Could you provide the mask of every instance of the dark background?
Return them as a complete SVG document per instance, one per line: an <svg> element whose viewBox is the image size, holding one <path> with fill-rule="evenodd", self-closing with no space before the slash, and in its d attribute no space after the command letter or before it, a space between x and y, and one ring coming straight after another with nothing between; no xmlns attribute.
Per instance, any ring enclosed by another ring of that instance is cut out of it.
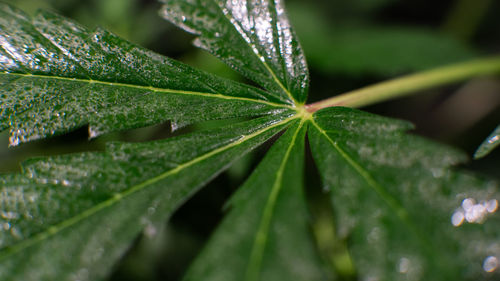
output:
<svg viewBox="0 0 500 281"><path fill-rule="evenodd" d="M319 100L374 83L402 75L454 62L500 53L500 1L488 0L424 0L414 1L392 0L289 0L285 3L307 56L311 74L310 102ZM115 269L111 280L130 281L178 280L193 257L200 249L223 215L222 206L231 193L242 183L271 144L267 143L257 151L245 157L203 189L176 212L170 221L152 231L146 230ZM471 157L477 147L500 122L500 78L484 77L419 93L412 96L367 107L362 109L382 115L409 120L416 124L416 130L412 132L460 148ZM89 27L101 26L135 43L210 72L241 81L245 79L205 52L191 46L193 37L158 17L159 3L153 0L14 0L9 2L32 14L39 8L52 9ZM8 148L8 132L0 132L0 173L19 172L19 163L28 157L86 151L102 150L108 140L133 141L146 141L171 136L170 123L108 135L88 141L87 128L82 128L65 135ZM500 179L500 148L483 159L472 161L458 168L471 169L483 175ZM173 134L179 134L218 123L211 122L182 129ZM319 186L312 168L308 186Z"/></svg>

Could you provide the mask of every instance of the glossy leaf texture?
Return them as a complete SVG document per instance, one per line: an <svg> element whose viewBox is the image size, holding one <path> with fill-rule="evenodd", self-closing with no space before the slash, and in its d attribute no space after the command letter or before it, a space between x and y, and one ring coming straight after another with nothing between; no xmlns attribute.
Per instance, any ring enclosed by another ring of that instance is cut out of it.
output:
<svg viewBox="0 0 500 281"><path fill-rule="evenodd" d="M303 121L298 121L276 142L256 169L246 182L228 202L229 212L208 243L189 270L184 280L243 280L247 281L260 280L327 280L315 248L309 226L308 212L303 192L304 154L304 141L306 129Z"/></svg>
<svg viewBox="0 0 500 281"><path fill-rule="evenodd" d="M500 276L496 269L500 255L500 218L497 211L500 196L497 183L480 179L467 174L454 171L448 167L463 161L463 155L451 149L404 133L411 127L408 123L381 117L346 108L331 108L317 112L314 116L308 133L314 158L319 168L323 183L331 192L331 200L335 213L338 237L347 239L350 252L361 280L497 280Z"/></svg>
<svg viewBox="0 0 500 281"><path fill-rule="evenodd" d="M487 155L495 149L496 147L500 145L500 124L488 137L478 148L475 153L474 156L475 159L481 158Z"/></svg>
<svg viewBox="0 0 500 281"><path fill-rule="evenodd" d="M154 225L165 221L175 208L232 162L283 129L292 118L286 114L278 116L260 118L224 127L148 143L111 143L106 152L64 155L47 159L33 159L23 164L24 175L5 175L0 178L0 206L2 211L0 221L0 279L5 281L71 280L100 280L107 275L115 262L121 257L137 235L145 227L145 234L154 234Z"/></svg>
<svg viewBox="0 0 500 281"><path fill-rule="evenodd" d="M250 79L255 81L282 101L290 104L304 102L307 96L309 80L307 67L304 55L294 32L285 13L283 0L189 0L185 1L171 0L160 0L165 4L162 10L161 15L187 31L198 35L195 45L208 51L219 58Z"/></svg>
<svg viewBox="0 0 500 281"><path fill-rule="evenodd" d="M140 127L170 120L177 126L204 120L261 115L282 110L284 106L275 98L263 91L202 72L129 43L106 31L99 29L91 31L69 20L48 12L39 12L32 20L21 11L0 2L0 130L11 129L11 145L65 132L88 124L90 137L113 131Z"/></svg>

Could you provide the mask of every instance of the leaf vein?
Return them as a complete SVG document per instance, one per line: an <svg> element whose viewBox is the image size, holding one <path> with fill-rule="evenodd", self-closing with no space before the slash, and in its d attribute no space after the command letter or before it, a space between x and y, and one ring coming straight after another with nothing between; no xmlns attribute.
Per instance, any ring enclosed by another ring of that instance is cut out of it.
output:
<svg viewBox="0 0 500 281"><path fill-rule="evenodd" d="M46 231L40 233L13 246L5 248L0 253L0 261L4 260L13 255L39 242L49 238L81 221L82 220L93 215L106 208L112 206L126 197L139 191L161 180L178 173L185 169L210 157L236 146L260 135L271 129L285 124L295 119L300 118L296 115L293 116L271 125L237 140L227 145L211 151L182 164L178 165L177 167L136 185L125 191L120 193L117 193L112 197L77 215L54 226L49 227Z"/></svg>
<svg viewBox="0 0 500 281"><path fill-rule="evenodd" d="M358 163L341 147L329 137L325 130L320 127L312 117L311 122L314 126L327 140L332 146L346 161L365 181L382 199L394 212L396 215L419 239L426 251L433 253L431 244L428 238L424 236L422 232L418 230L404 207L373 178L373 176Z"/></svg>
<svg viewBox="0 0 500 281"><path fill-rule="evenodd" d="M295 106L298 102L295 99L291 93L283 84L278 78L276 74L267 63L264 56L262 55L246 33L240 22L233 20L229 13L226 13L224 8L222 7L214 1L221 11L225 17L242 37L245 40L259 60L271 76L275 82L283 91L290 99ZM247 8L247 12L251 9ZM249 5L249 2L246 3Z"/></svg>
<svg viewBox="0 0 500 281"><path fill-rule="evenodd" d="M130 88L150 91L158 93L167 93L183 95L187 95L205 97L215 98L229 100L235 100L259 103L268 105L274 107L288 108L295 110L295 107L289 105L276 103L267 101L254 99L250 98L230 96L219 94L189 91L170 89L159 88L148 86L144 86L114 82L109 82L89 79L89 80L82 79L76 78L72 78L57 76L50 76L35 74L6 73L4 73L0 73L0 75L17 76L29 77L33 78L44 79L53 79L62 81L77 82L81 83L98 84L106 86L112 86Z"/></svg>
<svg viewBox="0 0 500 281"><path fill-rule="evenodd" d="M303 126L305 119L301 118L300 124L294 134L276 174L276 178L274 182L268 199L266 203L258 229L254 241L250 256L249 263L247 267L246 276L245 280L248 281L259 280L258 276L262 263L264 252L267 242L267 238L273 214L273 210L282 187L282 179L284 170L292 149L295 144L297 136Z"/></svg>

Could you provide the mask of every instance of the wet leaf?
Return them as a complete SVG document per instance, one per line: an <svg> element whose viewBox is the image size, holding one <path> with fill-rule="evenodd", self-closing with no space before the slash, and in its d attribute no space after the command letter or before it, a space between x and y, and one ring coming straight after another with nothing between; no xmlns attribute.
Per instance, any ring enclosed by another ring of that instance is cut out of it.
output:
<svg viewBox="0 0 500 281"><path fill-rule="evenodd" d="M451 168L466 158L455 150L405 133L413 127L407 123L339 107L322 110L312 114L302 107L308 88L308 74L303 54L284 12L282 1L164 0L163 16L198 36L196 44L211 52L260 85L264 90L222 79L145 50L101 29L91 31L53 13L40 12L33 19L5 4L0 4L0 130L11 130L11 145L62 133L88 124L91 138L107 132L129 129L171 120L175 127L205 120L245 117L247 121L198 131L164 140L142 143L110 143L106 151L32 159L24 163L22 174L0 175L0 279L9 281L68 280L104 280L138 234L155 235L155 224L163 222L192 194L240 157L285 129L256 170L228 203L227 215L186 275L186 280L327 280L332 273L336 279L349 279L355 272L361 280L497 280L500 254L498 203L498 184ZM329 239L346 251L332 255L334 265L330 273L324 269L311 238L308 210L304 194L304 140L306 133L325 188L330 190L335 219L336 234ZM348 264L348 271L337 267Z"/></svg>
<svg viewBox="0 0 500 281"><path fill-rule="evenodd" d="M154 225L166 220L172 212L177 207L199 188L228 166L233 161L280 131L290 119L287 115L262 118L225 127L148 143L110 143L105 153L93 153L73 154L44 159L33 159L23 164L23 175L5 175L0 177L0 203L1 211L0 226L0 279L5 281L24 280L100 280L107 275L115 262L122 256L134 239L144 229L145 235L154 235Z"/></svg>
<svg viewBox="0 0 500 281"><path fill-rule="evenodd" d="M474 155L474 158L477 159L481 158L487 155L492 151L499 145L500 145L500 126L498 126L488 137L483 143L479 146Z"/></svg>
<svg viewBox="0 0 500 281"><path fill-rule="evenodd" d="M48 12L40 12L32 19L20 11L6 4L0 4L0 90L0 130L10 129L12 145L65 132L88 124L90 138L109 132L145 126L171 120L179 126L203 120L260 115L286 108L266 92L202 72L129 43L106 31L99 29L91 31L69 20Z"/></svg>
<svg viewBox="0 0 500 281"><path fill-rule="evenodd" d="M171 0L160 0L165 4L162 10L161 15L187 31L198 35L195 45L208 51L230 65L248 78L253 80L269 91L280 100L291 104L295 102L304 103L307 95L309 80L307 67L304 55L284 10L284 4L282 0L253 0L249 1L239 0L189 0L185 1Z"/></svg>
<svg viewBox="0 0 500 281"><path fill-rule="evenodd" d="M334 206L338 237L348 240L349 249L361 279L390 280L479 280L494 279L500 276L488 263L500 256L498 201L500 197L497 183L480 179L448 167L463 161L465 156L450 148L404 133L412 126L405 122L384 118L345 108L332 108L317 112L310 126L309 137L314 158L319 168L325 187L331 190L331 201Z"/></svg>
<svg viewBox="0 0 500 281"><path fill-rule="evenodd" d="M303 122L296 121L274 145L250 177L228 203L229 212L222 223L217 229L207 246L194 263L186 276L185 280L291 280L325 280L325 275L315 250L308 224L308 214L303 193L304 139L306 129Z"/></svg>

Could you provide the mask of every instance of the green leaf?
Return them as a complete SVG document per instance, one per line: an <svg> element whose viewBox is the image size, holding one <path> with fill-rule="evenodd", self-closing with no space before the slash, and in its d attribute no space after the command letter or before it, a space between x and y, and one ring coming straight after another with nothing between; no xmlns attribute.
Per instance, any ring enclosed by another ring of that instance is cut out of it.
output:
<svg viewBox="0 0 500 281"><path fill-rule="evenodd" d="M290 15L299 35L310 65L314 68L328 74L335 74L342 73L350 75L377 74L387 76L404 72L422 70L472 58L477 53L464 44L444 34L417 26L383 26L373 23L360 23L356 25L349 23L341 23L333 24L326 18L321 17L322 13L309 5L290 5Z"/></svg>
<svg viewBox="0 0 500 281"><path fill-rule="evenodd" d="M22 174L0 176L0 280L14 281L63 280L103 280L138 235L155 233L154 226L165 221L192 194L240 157L288 127L249 179L230 201L228 214L186 276L187 280L324 280L328 278L314 248L304 196L304 141L307 133L325 187L329 188L335 215L336 234L331 238L333 254L327 259L336 271L335 279L351 279L355 268L360 280L457 280L498 279L500 220L498 213L498 184L451 170L450 166L464 161L463 155L449 148L406 134L410 124L339 107L310 112L315 107L303 107L308 87L308 76L304 57L284 12L282 1L164 0L163 16L198 36L196 43L255 81L267 91L219 78L142 49L100 29L90 31L66 19L47 12L39 12L33 19L5 4L0 4L0 130L11 129L11 144L58 134L88 124L91 136L172 120L174 126L208 120L241 117L252 120L149 143L110 143L105 152L84 153L28 160L24 165ZM423 82L438 84L433 76L422 75ZM479 64L496 70L494 58L492 65L482 60ZM477 61L469 75L477 74Z"/></svg>
<svg viewBox="0 0 500 281"><path fill-rule="evenodd" d="M165 4L161 12L162 16L189 32L199 35L194 44L208 51L227 63L248 78L253 80L272 93L282 101L292 104L296 102L303 103L307 96L309 80L307 67L304 55L285 13L283 1L279 0L270 1L266 0L251 1L239 0L232 1L214 0L189 0L185 1L171 0L160 0Z"/></svg>
<svg viewBox="0 0 500 281"><path fill-rule="evenodd" d="M314 114L309 135L313 156L319 168L324 185L331 190L331 199L335 212L338 236L342 239L348 239L348 246L361 279L392 280L482 280L499 278L498 272L491 274L491 262L499 256L498 239L500 235L500 218L497 211L499 197L498 184L453 171L448 167L464 160L464 155L451 149L414 136L403 134L412 127L405 122L380 117L346 108L329 108Z"/></svg>
<svg viewBox="0 0 500 281"><path fill-rule="evenodd" d="M288 113L277 116L265 117L225 127L149 143L111 143L105 153L88 153L60 156L47 159L33 159L23 165L24 175L7 175L0 177L0 205L2 212L0 223L3 229L0 233L0 279L5 281L16 280L100 280L109 273L111 267L124 253L132 241L143 228L151 228L155 223L162 222L188 197L233 161L277 133L291 120Z"/></svg>
<svg viewBox="0 0 500 281"><path fill-rule="evenodd" d="M474 154L474 158L477 159L481 158L487 155L492 151L498 146L500 145L500 124L488 137L478 148Z"/></svg>
<svg viewBox="0 0 500 281"><path fill-rule="evenodd" d="M228 203L231 208L222 223L217 229L208 244L187 273L185 280L247 280L325 280L325 276L315 250L308 224L307 209L303 192L304 154L304 140L306 129L303 122L297 121L273 146L247 181L237 192Z"/></svg>
<svg viewBox="0 0 500 281"><path fill-rule="evenodd" d="M112 131L134 128L171 120L177 127L198 121L234 117L255 116L278 111L286 107L264 91L207 74L129 43L110 33L100 29L90 31L66 19L48 12L40 12L32 19L13 7L0 3L0 90L0 130L11 129L11 145L65 132L88 124L90 138Z"/></svg>

